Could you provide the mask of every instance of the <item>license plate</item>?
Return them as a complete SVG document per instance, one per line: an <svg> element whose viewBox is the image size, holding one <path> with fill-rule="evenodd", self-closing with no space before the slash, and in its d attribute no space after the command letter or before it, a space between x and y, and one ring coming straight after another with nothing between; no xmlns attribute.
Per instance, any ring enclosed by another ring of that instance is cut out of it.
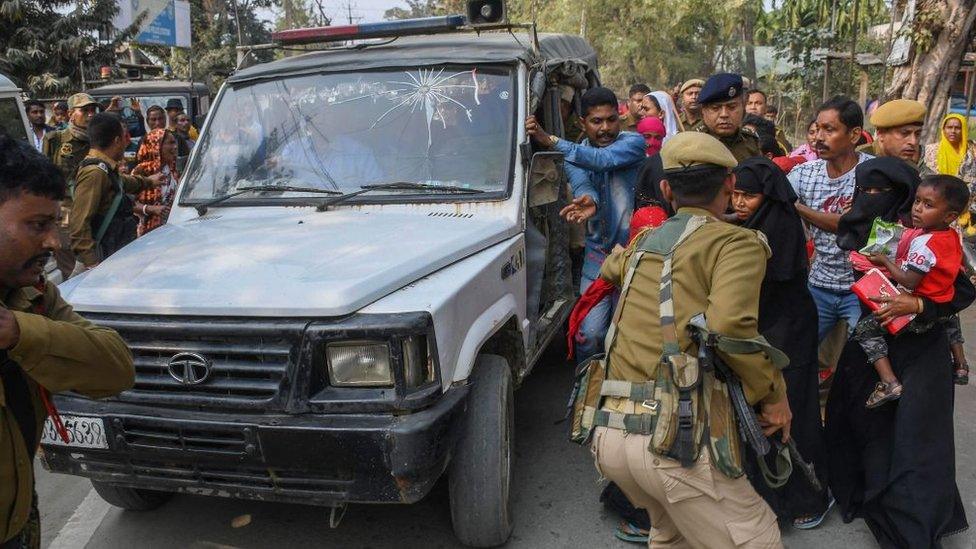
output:
<svg viewBox="0 0 976 549"><path fill-rule="evenodd" d="M96 417L61 415L62 421L67 431L68 443L64 441L58 433L51 418L46 419L41 438L41 443L52 445L66 446L80 448L108 449L108 443L103 420Z"/></svg>

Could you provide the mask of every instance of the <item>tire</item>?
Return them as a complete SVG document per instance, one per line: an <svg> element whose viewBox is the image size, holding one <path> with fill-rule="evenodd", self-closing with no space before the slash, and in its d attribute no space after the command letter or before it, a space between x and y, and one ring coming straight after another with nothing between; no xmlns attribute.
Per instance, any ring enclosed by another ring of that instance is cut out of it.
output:
<svg viewBox="0 0 976 549"><path fill-rule="evenodd" d="M157 508L169 500L173 494L168 492L124 487L108 483L93 480L92 484L94 489L103 500L112 505L123 509L135 511L149 511Z"/></svg>
<svg viewBox="0 0 976 549"><path fill-rule="evenodd" d="M449 487L451 514L455 534L464 545L475 547L494 547L505 543L511 534L513 527L511 504L511 480L513 449L514 405L512 374L507 361L498 355L478 355L471 377L471 389L465 418L462 422L463 427L449 471Z"/></svg>

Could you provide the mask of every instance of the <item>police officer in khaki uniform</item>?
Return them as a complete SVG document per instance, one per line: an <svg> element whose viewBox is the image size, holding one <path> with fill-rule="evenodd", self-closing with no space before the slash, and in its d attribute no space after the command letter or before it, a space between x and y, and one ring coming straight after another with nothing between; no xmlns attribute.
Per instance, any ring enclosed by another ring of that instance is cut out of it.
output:
<svg viewBox="0 0 976 549"><path fill-rule="evenodd" d="M99 108L99 104L88 93L77 93L68 98L68 127L45 135L42 145L42 151L58 168L69 185L74 181L78 166L87 155L90 147L88 135L88 124ZM74 268L75 260L70 248L67 228L71 199L70 189L62 205L61 228L61 248L54 254L63 279L68 279Z"/></svg>
<svg viewBox="0 0 976 549"><path fill-rule="evenodd" d="M128 195L161 185L164 179L163 173L148 177L119 174L118 167L131 140L123 122L117 114L105 112L94 116L89 125L91 148L87 156L78 169L68 225L71 247L76 259L74 274L90 269L122 247L136 238L136 222L133 212L133 201Z"/></svg>
<svg viewBox="0 0 976 549"><path fill-rule="evenodd" d="M607 337L607 379L640 386L650 382L661 383L663 357L669 344L694 357L697 351L686 329L692 316L704 312L710 331L730 338L756 338L759 295L769 249L759 233L720 221L733 191L735 159L717 139L701 132L684 132L671 139L661 150L665 179L661 184L664 196L672 202L678 212L661 227L645 234L648 238L676 223L696 224L697 228L676 247L671 257L670 300L663 300L664 255L644 253L631 261L644 244L638 236L626 250L610 255L599 274L603 279L623 289L614 317L616 323ZM651 547L705 547L715 549L741 547L781 547L779 527L774 513L743 475L733 479L720 472L718 459L709 448L701 448L697 458L684 466L677 460L648 452L657 437L614 427L611 422L595 429L591 446L599 472L619 486L635 506L647 509L652 523ZM783 377L765 353L726 354L718 352L742 381L748 401L761 406L760 421L767 432L788 439L791 417ZM603 411L631 417L660 414L659 401L609 397L604 400ZM674 340L666 341L664 302L672 314Z"/></svg>
<svg viewBox="0 0 976 549"><path fill-rule="evenodd" d="M699 127L701 120L701 106L698 100L702 89L705 83L703 79L696 78L685 81L679 88L679 97L681 109L680 121L685 131L695 130Z"/></svg>
<svg viewBox="0 0 976 549"><path fill-rule="evenodd" d="M918 101L903 99L898 99L887 102L878 107L870 117L870 122L876 129L876 137L874 143L862 145L857 151L882 156L898 157L914 166L918 166L922 148L921 135L926 114L925 107Z"/></svg>
<svg viewBox="0 0 976 549"><path fill-rule="evenodd" d="M756 156L763 156L758 137L753 131L743 128L743 120L745 113L745 95L743 91L743 81L741 75L728 73L720 73L711 76L705 83L698 98L702 108L702 123L698 129L719 139L730 151L737 161Z"/></svg>
<svg viewBox="0 0 976 549"><path fill-rule="evenodd" d="M95 326L77 314L61 297L56 285L42 279L44 264L51 253L59 247L58 224L60 201L65 195L65 181L54 165L26 143L0 135L0 176L0 340L0 424L0 546L4 549L35 549L40 545L40 527L34 490L33 459L45 428L45 421L53 407L49 393L70 390L95 398L116 394L134 384L133 358L123 340L112 330Z"/></svg>

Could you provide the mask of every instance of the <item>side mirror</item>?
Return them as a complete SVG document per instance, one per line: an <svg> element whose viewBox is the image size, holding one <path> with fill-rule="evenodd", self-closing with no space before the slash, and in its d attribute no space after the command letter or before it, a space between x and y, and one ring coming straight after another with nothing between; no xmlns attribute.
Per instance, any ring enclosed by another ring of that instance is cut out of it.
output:
<svg viewBox="0 0 976 549"><path fill-rule="evenodd" d="M532 157L528 173L528 207L538 207L556 202L560 195L561 187L565 185L565 173L563 169L564 156L561 152L536 152Z"/></svg>

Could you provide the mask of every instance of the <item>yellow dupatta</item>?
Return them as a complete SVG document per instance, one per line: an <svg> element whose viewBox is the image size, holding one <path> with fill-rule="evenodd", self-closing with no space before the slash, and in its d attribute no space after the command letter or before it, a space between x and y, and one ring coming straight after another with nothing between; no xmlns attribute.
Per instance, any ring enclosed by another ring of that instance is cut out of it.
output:
<svg viewBox="0 0 976 549"><path fill-rule="evenodd" d="M936 158L937 164L937 171L942 174L958 176L960 168L965 158L968 148L968 123L962 115L955 113L951 113L945 116L940 127L940 140ZM962 129L962 133L960 143L958 149L951 144L945 136L944 128L946 123L951 119L955 119L960 122Z"/></svg>

